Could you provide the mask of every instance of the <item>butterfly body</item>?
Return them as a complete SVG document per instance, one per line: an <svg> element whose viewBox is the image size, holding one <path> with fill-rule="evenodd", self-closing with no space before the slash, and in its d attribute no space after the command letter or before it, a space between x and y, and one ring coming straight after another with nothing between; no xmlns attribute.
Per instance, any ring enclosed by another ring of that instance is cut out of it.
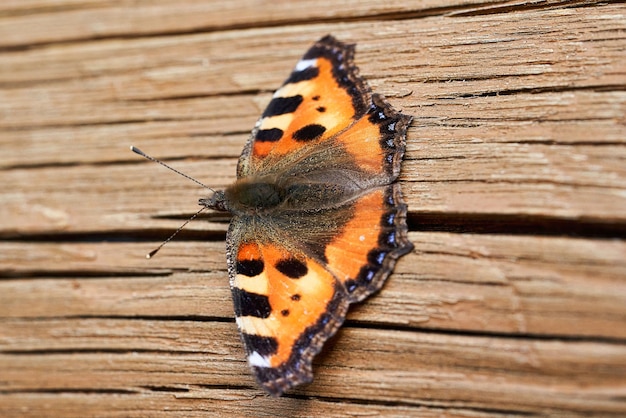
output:
<svg viewBox="0 0 626 418"><path fill-rule="evenodd" d="M405 147L406 133L411 117L397 112L380 95L372 94L353 63L354 47L327 36L316 43L297 64L291 75L276 93L255 127L239 161L236 183L199 202L208 208L230 212L233 216L227 234L227 260L237 322L252 370L260 384L271 394L278 395L295 386L312 381L312 359L321 350L323 343L335 333L344 320L349 304L360 301L381 287L398 258L413 249L407 238L406 209L397 180Z"/></svg>

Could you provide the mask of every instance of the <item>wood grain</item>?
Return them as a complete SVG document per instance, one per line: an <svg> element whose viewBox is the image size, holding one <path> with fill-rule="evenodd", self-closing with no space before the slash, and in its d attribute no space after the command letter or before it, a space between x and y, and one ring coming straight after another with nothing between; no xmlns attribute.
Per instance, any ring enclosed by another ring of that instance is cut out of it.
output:
<svg viewBox="0 0 626 418"><path fill-rule="evenodd" d="M626 111L626 9L622 3L568 2L381 2L201 1L9 0L0 7L0 416L416 416L485 417L524 416L625 416L626 410ZM152 261L143 257L190 215L207 191L130 153L131 143L217 189L233 181L237 158L253 124L270 97L308 46L327 32L357 45L357 64L375 91L386 94L394 106L414 116L401 178L415 251L402 259L380 294L351 309L346 324L315 361L315 381L276 400L263 395L248 371L234 321L225 265L224 238L228 217L210 213L190 225Z"/></svg>

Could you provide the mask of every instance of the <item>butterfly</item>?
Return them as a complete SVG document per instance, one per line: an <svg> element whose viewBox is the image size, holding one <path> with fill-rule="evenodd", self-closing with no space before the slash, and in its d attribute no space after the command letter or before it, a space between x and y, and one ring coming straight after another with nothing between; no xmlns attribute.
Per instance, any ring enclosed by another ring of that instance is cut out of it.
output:
<svg viewBox="0 0 626 418"><path fill-rule="evenodd" d="M328 35L316 42L304 55L282 86L277 90L256 124L239 160L236 183L199 201L205 208L230 212L232 216L227 234L227 261L236 319L250 366L259 384L272 395L279 396L294 386L313 381L312 360L343 322L350 304L361 301L381 288L399 258L414 248L407 238L406 207L397 182L406 143L406 132L413 117L397 112L381 95L373 94L353 62L355 48Z"/></svg>

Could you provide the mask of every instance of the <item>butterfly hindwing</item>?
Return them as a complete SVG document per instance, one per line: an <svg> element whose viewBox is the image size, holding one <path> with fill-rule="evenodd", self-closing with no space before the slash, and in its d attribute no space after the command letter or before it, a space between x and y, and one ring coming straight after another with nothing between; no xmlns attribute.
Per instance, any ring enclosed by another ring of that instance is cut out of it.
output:
<svg viewBox="0 0 626 418"><path fill-rule="evenodd" d="M249 363L259 383L272 394L279 394L289 387L312 381L312 359L320 350L328 335L333 335L342 323L348 306L348 302L343 287L339 285L333 275L321 265L305 255L289 253L280 243L239 242L230 264L235 270L231 284L237 324L241 332Z"/></svg>
<svg viewBox="0 0 626 418"><path fill-rule="evenodd" d="M351 303L360 301L380 289L387 277L393 269L397 259L412 250L413 246L407 239L406 213L407 207L402 201L399 184L393 184L374 189L352 203L353 217L325 248L327 267L342 284Z"/></svg>

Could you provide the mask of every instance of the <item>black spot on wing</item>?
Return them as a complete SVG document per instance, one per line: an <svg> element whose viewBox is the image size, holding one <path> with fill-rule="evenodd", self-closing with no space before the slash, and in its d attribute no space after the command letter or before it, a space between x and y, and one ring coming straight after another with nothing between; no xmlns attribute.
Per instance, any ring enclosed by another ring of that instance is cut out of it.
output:
<svg viewBox="0 0 626 418"><path fill-rule="evenodd" d="M249 352L256 352L262 356L266 357L276 353L278 347L278 343L276 339L272 337L268 337L260 336L252 334L242 333L242 337L243 341Z"/></svg>
<svg viewBox="0 0 626 418"><path fill-rule="evenodd" d="M281 139L284 133L281 129L275 128L267 129L258 131L255 138L257 141L268 142L275 142Z"/></svg>
<svg viewBox="0 0 626 418"><path fill-rule="evenodd" d="M271 307L267 296L254 293L251 293L239 288L233 287L232 292L235 310L235 315L239 317L244 316L251 316L259 318L267 318L271 313Z"/></svg>
<svg viewBox="0 0 626 418"><path fill-rule="evenodd" d="M380 269L380 267L373 266L367 265L361 268L358 275L358 280L362 285L366 286L370 284L376 275L376 274Z"/></svg>
<svg viewBox="0 0 626 418"><path fill-rule="evenodd" d="M358 287L359 286L356 280L351 279L344 282L344 285L349 293L353 293Z"/></svg>
<svg viewBox="0 0 626 418"><path fill-rule="evenodd" d="M369 116L368 117L369 121L373 123L374 124L379 124L384 121L388 119L388 118L385 114L383 108L375 104L372 104L368 112Z"/></svg>
<svg viewBox="0 0 626 418"><path fill-rule="evenodd" d="M382 231L378 238L378 243L381 247L385 248L389 248L392 249L397 247L398 245L396 238L396 234L397 235L395 230L392 230L388 231Z"/></svg>
<svg viewBox="0 0 626 418"><path fill-rule="evenodd" d="M286 80L284 84L297 83L303 81L310 80L316 78L319 74L319 68L315 67L308 67L301 71L295 71L291 73L290 77Z"/></svg>
<svg viewBox="0 0 626 418"><path fill-rule="evenodd" d="M294 279L298 279L302 277L307 274L308 270L306 264L294 258L289 259L281 260L275 265L276 269L288 277Z"/></svg>
<svg viewBox="0 0 626 418"><path fill-rule="evenodd" d="M392 210L384 214L381 219L381 226L384 227L392 227L395 225L396 213L396 212Z"/></svg>
<svg viewBox="0 0 626 418"><path fill-rule="evenodd" d="M379 267L383 265L383 262L385 258L388 254L388 250L382 249L374 249L369 252L367 257L368 261L371 265L377 266Z"/></svg>
<svg viewBox="0 0 626 418"><path fill-rule="evenodd" d="M303 97L299 95L288 97L279 97L272 99L261 117L270 117L294 112L303 101Z"/></svg>
<svg viewBox="0 0 626 418"><path fill-rule="evenodd" d="M305 126L294 132L293 137L296 140L305 142L314 140L320 137L326 130L324 126L317 124L310 124Z"/></svg>
<svg viewBox="0 0 626 418"><path fill-rule="evenodd" d="M254 259L256 260L243 260L237 261L236 266L236 270L238 274L241 274L249 277L253 277L258 275L262 273L264 268L264 262L261 260Z"/></svg>

